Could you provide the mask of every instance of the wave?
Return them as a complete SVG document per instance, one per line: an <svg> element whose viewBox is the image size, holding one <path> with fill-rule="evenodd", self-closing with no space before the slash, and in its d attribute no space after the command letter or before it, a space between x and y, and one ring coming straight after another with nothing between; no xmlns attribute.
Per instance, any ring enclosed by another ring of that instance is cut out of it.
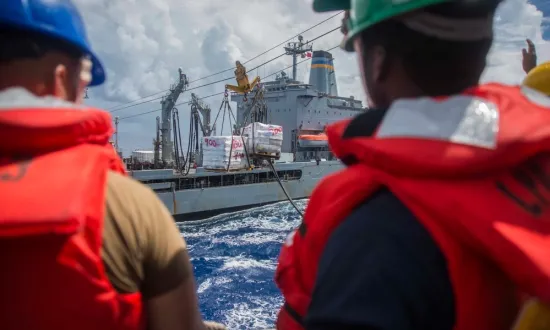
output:
<svg viewBox="0 0 550 330"><path fill-rule="evenodd" d="M225 214L204 220L177 224L186 241L194 268L201 311L205 319L223 323L230 329L264 329L274 327L275 316L282 303L282 298L273 281L274 273L280 248L289 233L300 224L301 218L289 202L279 203L238 212ZM295 202L302 210L306 207L307 199Z"/></svg>

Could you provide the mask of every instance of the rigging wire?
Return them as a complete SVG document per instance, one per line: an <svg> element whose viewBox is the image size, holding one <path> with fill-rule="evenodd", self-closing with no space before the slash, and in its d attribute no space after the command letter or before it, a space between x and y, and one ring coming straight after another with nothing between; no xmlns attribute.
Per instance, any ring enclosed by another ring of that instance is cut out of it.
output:
<svg viewBox="0 0 550 330"><path fill-rule="evenodd" d="M337 13L320 22L301 32L276 45L269 49L244 62L242 64L246 64L259 57L271 51L292 40L302 34L309 31L318 26L328 21L344 12L345 11L341 11ZM233 67L210 75L205 77L199 78L190 82L191 83L208 78L215 75L234 70L234 68Z"/></svg>
<svg viewBox="0 0 550 330"><path fill-rule="evenodd" d="M267 161L278 183L286 196L288 200L302 218L304 217L302 210L300 210L288 193L285 188L277 172L274 167L273 163L271 161Z"/></svg>
<svg viewBox="0 0 550 330"><path fill-rule="evenodd" d="M162 96L146 100L138 103L132 104L108 111L111 113L117 112L128 108L147 103L157 100L161 99L165 96ZM209 86L230 80L234 80L235 78L234 76L222 79L208 83L186 89L186 91L189 91ZM247 70L247 72L251 72L257 69L286 55L286 53L281 53L283 54L278 55L256 66L251 69ZM326 32L320 35L309 41L312 42L321 38L340 29L342 27L337 27Z"/></svg>
<svg viewBox="0 0 550 330"><path fill-rule="evenodd" d="M345 11L340 11L324 20L295 35L263 52L242 63L246 64L275 49L279 47L287 42L292 40L300 35L313 29L318 26L323 24L344 12ZM167 92L169 89L163 90L140 98L117 105L107 109L108 111L113 112L121 106L125 106L125 105L140 101L159 94ZM226 72L234 70L233 67L193 80L188 83L192 83L212 77ZM134 105L144 104L143 103L139 103ZM156 98L152 100L160 99Z"/></svg>
<svg viewBox="0 0 550 330"><path fill-rule="evenodd" d="M148 114L157 112L163 110L161 109L156 109L150 111L134 114L122 117L119 118L119 120L127 119L137 117ZM205 99L224 94L224 92L219 92L217 93L211 94L197 99L201 100ZM277 70L277 71L270 74L260 79L263 80L269 77L273 76L279 73L282 70ZM186 105L191 104L191 101L185 101L175 105L175 106ZM311 60L311 58L308 58L303 60L296 63L297 65L305 62ZM335 49L339 47L339 45L337 45L325 51L330 51ZM292 68L292 65L289 66L283 69L283 71ZM232 78L228 78L230 79L234 79L234 77ZM223 81L228 80L227 78ZM190 90L192 89L187 89Z"/></svg>
<svg viewBox="0 0 550 330"><path fill-rule="evenodd" d="M272 159L268 158L264 160L266 160L269 165L272 172L276 180L283 191L288 200L302 218L303 218L303 213L298 207L288 193L285 188L277 172L274 167ZM247 125L249 117L254 122L262 122L262 119L267 119L267 112L265 113L255 114L251 112L250 116L243 118L244 122L242 125L243 127ZM259 97L263 103L263 88L261 84L252 100L252 104L250 107L253 111L256 104L260 102L258 101ZM241 138L245 147L244 149L247 159L248 163L250 164L250 160L249 153L244 142L243 130L241 133ZM262 112L267 109L260 104L260 109L256 109ZM252 128L252 135L254 138L254 128ZM266 118L260 117L266 114ZM252 142L252 146L254 149L254 142ZM228 97L226 96L224 100ZM330 50L334 49L335 47L331 49Z"/></svg>
<svg viewBox="0 0 550 330"><path fill-rule="evenodd" d="M179 113L178 109L174 107L173 116L174 152L176 169L183 175L186 176L190 172L191 166L191 151L193 143L199 143L195 140L198 139L196 132L196 128L193 124L193 113L191 113L191 117L189 129L189 134L187 144L187 150L184 154L183 147L183 141L181 137L181 127ZM183 156L183 164L180 162Z"/></svg>

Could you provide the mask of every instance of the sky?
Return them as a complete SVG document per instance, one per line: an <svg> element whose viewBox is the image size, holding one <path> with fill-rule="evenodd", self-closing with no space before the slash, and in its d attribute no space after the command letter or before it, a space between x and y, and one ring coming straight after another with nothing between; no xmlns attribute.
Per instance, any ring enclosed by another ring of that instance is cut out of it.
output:
<svg viewBox="0 0 550 330"><path fill-rule="evenodd" d="M119 116L119 145L126 157L134 149L151 149L155 131L155 118L160 115L160 99L177 79L180 66L190 81L189 90L179 96L178 103L188 101L192 92L201 97L223 92L225 83L234 84L233 69L236 60L244 62L253 58L335 14L331 13L314 13L311 9L311 0L196 0L192 1L170 0L74 0L84 16L92 46L102 60L107 72L107 83L90 89L86 103L112 112L113 117ZM498 10L495 21L495 39L482 80L514 84L520 83L524 76L521 66L521 50L525 45L525 39L530 38L536 44L539 63L550 60L550 0L505 0ZM336 49L331 51L334 57L339 94L365 100L355 55ZM282 56L266 64L260 65L284 53L282 45L246 63L248 69L262 65L248 75L266 76L288 68L292 62L291 56ZM341 25L341 14L302 34L305 40L310 40ZM313 42L313 50L326 50L338 45L342 36L338 30ZM177 107L181 118L182 136L186 137L190 110L188 105ZM309 78L309 61L298 65L298 80L307 82ZM222 95L203 99L212 107L214 117L222 101ZM199 87L226 78L230 80ZM225 72L205 78L221 71Z"/></svg>

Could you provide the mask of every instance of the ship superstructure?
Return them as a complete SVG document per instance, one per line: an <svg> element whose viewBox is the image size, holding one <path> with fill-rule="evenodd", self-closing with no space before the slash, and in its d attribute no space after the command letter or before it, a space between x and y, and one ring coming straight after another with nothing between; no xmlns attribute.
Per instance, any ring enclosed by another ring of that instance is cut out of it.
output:
<svg viewBox="0 0 550 330"><path fill-rule="evenodd" d="M282 71L274 81L263 82L265 104L267 108L267 123L282 125L284 138L282 152L293 154L294 161L306 161L318 159L332 160L334 156L329 152L326 140L319 142L300 138L300 136L319 135L323 133L326 125L339 120L352 117L364 110L362 102L351 97L340 97L337 93L337 86L332 54L325 51L313 51L311 63L310 79L308 84L297 81L295 77L290 77ZM237 102L237 123L250 123L254 114L250 109L253 100L249 98L245 101L245 97L241 94L231 93L231 100Z"/></svg>
<svg viewBox="0 0 550 330"><path fill-rule="evenodd" d="M202 168L202 149L200 141L205 137L216 134L216 120L212 123L212 110L195 95L191 95L191 111L189 136L186 149L179 135L179 113L174 106L178 97L187 88L187 78L180 68L178 84L173 85L162 104L162 120L157 119L157 137L154 141L155 149L155 159L152 166L144 166L135 161L128 163L131 175L153 188L178 220L193 220L233 210L282 201L287 199L278 182L278 178L292 199L308 198L314 187L321 178L344 167L340 161L335 158L329 150L324 130L327 125L339 120L352 117L365 110L361 101L352 97L342 97L338 95L333 55L326 51L314 51L300 36L297 42L288 43L284 51L293 57L292 77L281 71L272 82L253 79L244 81L242 64L238 63L235 73L240 86L233 86L236 91L229 94L232 102L236 102L236 121L231 133L237 134L249 123L260 122L282 126L284 136L280 155L273 165L277 175L268 167L259 166L232 172L212 172ZM296 77L296 61L298 57L311 57L311 70L308 84L298 81Z"/></svg>

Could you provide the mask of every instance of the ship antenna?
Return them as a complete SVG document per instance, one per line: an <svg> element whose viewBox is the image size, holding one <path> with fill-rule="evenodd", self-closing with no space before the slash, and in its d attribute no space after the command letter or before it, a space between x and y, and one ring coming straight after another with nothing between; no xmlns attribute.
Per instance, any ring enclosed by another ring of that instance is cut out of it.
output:
<svg viewBox="0 0 550 330"><path fill-rule="evenodd" d="M296 81L297 75L297 55L301 55L303 58L305 53L312 51L312 46L309 42L303 43L303 36L299 34L297 42L289 42L285 48L286 55L290 55L293 57L293 61L292 70L293 74L292 76L294 81Z"/></svg>

